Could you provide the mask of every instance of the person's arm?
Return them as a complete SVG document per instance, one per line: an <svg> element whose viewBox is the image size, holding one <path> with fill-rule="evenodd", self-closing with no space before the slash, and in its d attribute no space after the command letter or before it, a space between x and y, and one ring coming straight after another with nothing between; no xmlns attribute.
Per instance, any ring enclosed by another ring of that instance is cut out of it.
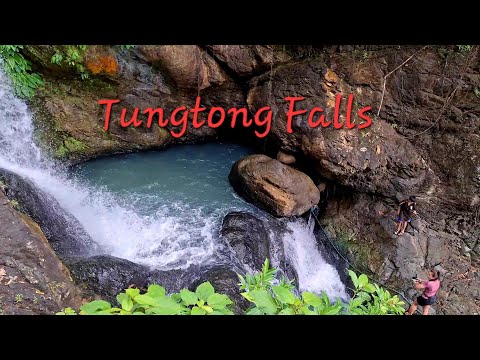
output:
<svg viewBox="0 0 480 360"><path fill-rule="evenodd" d="M426 287L426 281L424 280L419 279L415 284L415 288L419 290L425 289Z"/></svg>
<svg viewBox="0 0 480 360"><path fill-rule="evenodd" d="M416 206L414 202L413 207L413 214L416 215L417 215Z"/></svg>
<svg viewBox="0 0 480 360"><path fill-rule="evenodd" d="M401 209L402 205L404 202L400 202L397 212L397 216L400 216Z"/></svg>

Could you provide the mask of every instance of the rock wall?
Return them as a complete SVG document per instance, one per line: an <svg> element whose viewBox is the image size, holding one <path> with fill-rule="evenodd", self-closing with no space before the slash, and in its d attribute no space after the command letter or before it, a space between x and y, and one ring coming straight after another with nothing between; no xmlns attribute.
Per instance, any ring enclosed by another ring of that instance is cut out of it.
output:
<svg viewBox="0 0 480 360"><path fill-rule="evenodd" d="M0 190L0 224L2 224L0 234L0 314L10 315L15 314L53 314L67 307L78 308L82 302L70 277L69 272L57 257L37 224L27 216L16 211L4 194Z"/></svg>

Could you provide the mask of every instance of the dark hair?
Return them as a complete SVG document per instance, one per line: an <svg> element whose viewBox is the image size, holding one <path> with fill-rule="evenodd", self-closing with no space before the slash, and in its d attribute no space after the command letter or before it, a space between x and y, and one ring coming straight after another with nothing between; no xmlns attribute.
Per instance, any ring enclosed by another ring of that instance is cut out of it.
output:
<svg viewBox="0 0 480 360"><path fill-rule="evenodd" d="M413 202L416 202L416 196L413 195L409 197L409 200Z"/></svg>
<svg viewBox="0 0 480 360"><path fill-rule="evenodd" d="M433 268L432 268L429 270L431 274L432 272L434 277L433 281L434 280L440 280L440 273L437 269Z"/></svg>

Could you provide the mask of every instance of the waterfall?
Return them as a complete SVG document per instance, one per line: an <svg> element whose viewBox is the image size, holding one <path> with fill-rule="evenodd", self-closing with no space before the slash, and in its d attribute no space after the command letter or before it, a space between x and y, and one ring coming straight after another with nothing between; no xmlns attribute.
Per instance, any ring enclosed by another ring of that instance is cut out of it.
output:
<svg viewBox="0 0 480 360"><path fill-rule="evenodd" d="M331 265L327 263L317 247L317 242L314 233L315 220L311 214L307 226L301 218L295 221L290 221L287 226L290 231L284 234L283 239L285 253L297 272L300 291L309 291L317 293L324 291L332 298L348 299L344 284L341 281L337 270Z"/></svg>
<svg viewBox="0 0 480 360"><path fill-rule="evenodd" d="M198 209L191 209L184 204L166 204L151 214L139 214L133 205L104 189L91 186L70 175L60 164L47 158L35 143L34 130L32 116L25 103L14 95L11 85L3 71L0 64L0 167L32 181L37 187L57 200L60 206L76 218L95 242L99 244L105 253L160 269L186 268L192 264L207 264L216 261L221 247L217 236L219 223L225 214L220 212L206 216ZM312 224L307 225L302 219L288 222L288 232L281 235L286 255L292 262L298 274L300 289L317 292L326 291L329 296L346 298L345 289L335 269L324 260L316 245Z"/></svg>

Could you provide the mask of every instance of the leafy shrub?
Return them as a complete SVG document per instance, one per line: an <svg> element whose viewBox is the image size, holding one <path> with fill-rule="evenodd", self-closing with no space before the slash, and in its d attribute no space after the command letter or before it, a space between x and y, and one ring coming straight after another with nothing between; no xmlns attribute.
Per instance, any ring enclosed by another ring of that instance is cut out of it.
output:
<svg viewBox="0 0 480 360"><path fill-rule="evenodd" d="M18 96L27 98L33 96L37 88L45 84L39 74L31 72L31 62L24 58L24 57L20 52L24 45L0 45L0 56L3 60L5 72L10 78L14 87L15 91Z"/></svg>
<svg viewBox="0 0 480 360"><path fill-rule="evenodd" d="M88 79L89 75L83 64L83 57L87 47L86 45L69 45L61 48L55 47L55 52L51 59L51 63L58 65L66 65L70 67L75 69L79 73L82 80Z"/></svg>
<svg viewBox="0 0 480 360"><path fill-rule="evenodd" d="M246 312L247 315L313 315L364 314L375 315L400 314L404 312L403 303L397 296L393 296L386 290L375 284L370 283L366 275L357 276L353 271L348 271L354 285L353 295L349 302L345 303L338 299L333 303L325 293L318 295L311 292L303 292L300 298L295 295L292 281L285 279L275 280L276 268L270 268L267 258L261 272L253 275L239 276L241 295L253 304ZM158 285L150 285L146 294L140 294L140 289L128 289L118 295L117 300L121 307L112 307L110 303L102 300L96 300L80 306L80 315L111 315L115 314L126 315L142 315L146 314L165 315L233 315L230 306L234 303L225 295L216 293L212 285L207 281L198 286L195 292L184 289L171 295L167 295L165 289ZM57 315L75 315L76 311L70 308L66 308Z"/></svg>
<svg viewBox="0 0 480 360"><path fill-rule="evenodd" d="M473 46L474 45L457 45L459 51L462 52L470 52L472 50Z"/></svg>
<svg viewBox="0 0 480 360"><path fill-rule="evenodd" d="M85 304L80 307L80 315L148 315L152 314L159 315L232 315L233 313L230 309L232 302L226 295L215 293L213 286L208 282L204 282L198 286L195 292L184 289L177 293L171 295L167 295L165 289L161 286L154 284L149 286L146 293L141 294L139 289L131 288L127 289L116 297L117 301L121 307L114 307L106 301L102 300L95 300ZM77 313L71 308L67 308L61 312L57 313L59 315L73 315Z"/></svg>

